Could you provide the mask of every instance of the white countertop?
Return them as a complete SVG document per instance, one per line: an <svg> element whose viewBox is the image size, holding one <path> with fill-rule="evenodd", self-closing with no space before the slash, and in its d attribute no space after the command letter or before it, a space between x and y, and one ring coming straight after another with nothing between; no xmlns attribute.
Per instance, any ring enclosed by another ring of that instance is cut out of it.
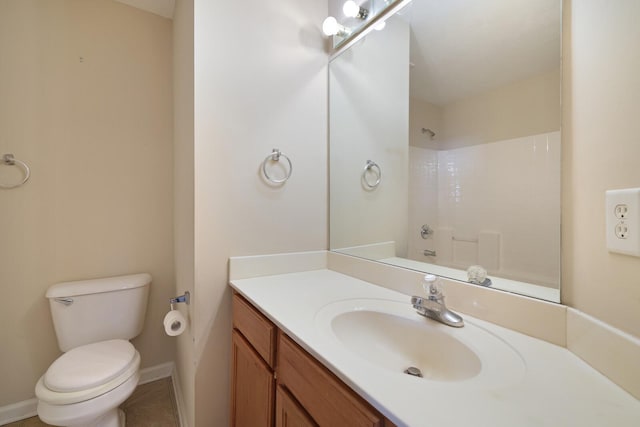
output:
<svg viewBox="0 0 640 427"><path fill-rule="evenodd" d="M521 380L495 387L482 388L469 386L472 382L444 382L416 379L416 381L398 380L398 374L385 371L366 363L323 333L318 326L316 313L322 308L336 301L359 298L388 300L409 303L406 295L329 270L316 270L304 272L276 275L231 281L231 286L252 303L287 334L399 427L406 426L487 426L498 427L551 426L555 427L570 426L623 426L640 427L640 402L566 349L460 313L468 323L484 328L508 343L524 359L525 371Z"/></svg>

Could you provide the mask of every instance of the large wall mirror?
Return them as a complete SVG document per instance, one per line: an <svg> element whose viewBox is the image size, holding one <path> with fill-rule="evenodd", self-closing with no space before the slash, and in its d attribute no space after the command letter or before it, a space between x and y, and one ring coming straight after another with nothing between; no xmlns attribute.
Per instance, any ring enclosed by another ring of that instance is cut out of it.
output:
<svg viewBox="0 0 640 427"><path fill-rule="evenodd" d="M561 0L414 0L387 20L383 30L371 32L347 49L334 56L330 63L330 250L552 301L560 301Z"/></svg>

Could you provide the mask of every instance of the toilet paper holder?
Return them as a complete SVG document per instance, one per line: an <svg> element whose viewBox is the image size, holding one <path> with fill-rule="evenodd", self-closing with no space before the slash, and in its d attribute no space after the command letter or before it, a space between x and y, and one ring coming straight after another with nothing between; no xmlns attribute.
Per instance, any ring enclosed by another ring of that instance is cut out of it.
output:
<svg viewBox="0 0 640 427"><path fill-rule="evenodd" d="M186 291L183 295L172 298L170 298L170 304L171 310L175 310L174 309L173 305L177 303L186 303L188 306L190 303L190 295L189 291Z"/></svg>

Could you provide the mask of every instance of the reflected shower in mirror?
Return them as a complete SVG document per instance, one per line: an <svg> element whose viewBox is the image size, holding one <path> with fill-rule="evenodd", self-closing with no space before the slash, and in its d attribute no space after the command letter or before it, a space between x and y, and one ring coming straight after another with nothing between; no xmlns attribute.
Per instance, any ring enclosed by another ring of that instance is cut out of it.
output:
<svg viewBox="0 0 640 427"><path fill-rule="evenodd" d="M561 0L415 0L387 21L383 31L371 31L367 36L330 60L330 246L331 250L547 300L559 302L560 272L560 112ZM373 161L379 169L366 168ZM379 180L375 187L366 184Z"/></svg>

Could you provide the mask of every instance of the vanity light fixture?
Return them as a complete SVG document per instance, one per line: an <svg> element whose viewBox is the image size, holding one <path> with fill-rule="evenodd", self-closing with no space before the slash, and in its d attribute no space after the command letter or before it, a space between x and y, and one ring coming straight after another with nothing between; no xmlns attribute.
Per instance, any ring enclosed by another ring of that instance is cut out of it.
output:
<svg viewBox="0 0 640 427"><path fill-rule="evenodd" d="M326 36L330 36L337 35L341 37L346 37L350 35L351 31L347 28L337 22L336 18L329 16L324 21L322 25L322 31Z"/></svg>
<svg viewBox="0 0 640 427"><path fill-rule="evenodd" d="M356 2L352 0L347 0L343 5L343 13L348 17L361 19L363 20L367 18L369 14L368 10L359 6Z"/></svg>

